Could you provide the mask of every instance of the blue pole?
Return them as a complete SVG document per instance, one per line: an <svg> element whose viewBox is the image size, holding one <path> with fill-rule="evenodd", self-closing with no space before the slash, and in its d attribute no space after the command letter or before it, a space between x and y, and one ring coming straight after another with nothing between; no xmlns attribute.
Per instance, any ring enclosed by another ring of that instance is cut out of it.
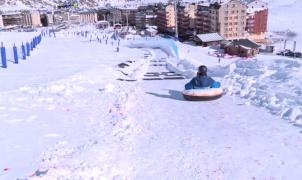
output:
<svg viewBox="0 0 302 180"><path fill-rule="evenodd" d="M7 66L6 53L5 46L4 48L2 41L1 44L1 54L2 66L3 68L7 68Z"/></svg>
<svg viewBox="0 0 302 180"><path fill-rule="evenodd" d="M26 53L24 44L22 42L21 50L22 48L22 59L25 60L26 60Z"/></svg>
<svg viewBox="0 0 302 180"><path fill-rule="evenodd" d="M33 42L31 40L30 45L30 49L32 52L33 48Z"/></svg>
<svg viewBox="0 0 302 180"><path fill-rule="evenodd" d="M31 42L32 42L32 47L34 50L35 46L34 37Z"/></svg>
<svg viewBox="0 0 302 180"><path fill-rule="evenodd" d="M18 64L18 57L17 46L16 48L15 43L13 47L13 52L14 56L15 64Z"/></svg>
<svg viewBox="0 0 302 180"><path fill-rule="evenodd" d="M26 46L27 56L30 56L30 46L28 42L27 41Z"/></svg>

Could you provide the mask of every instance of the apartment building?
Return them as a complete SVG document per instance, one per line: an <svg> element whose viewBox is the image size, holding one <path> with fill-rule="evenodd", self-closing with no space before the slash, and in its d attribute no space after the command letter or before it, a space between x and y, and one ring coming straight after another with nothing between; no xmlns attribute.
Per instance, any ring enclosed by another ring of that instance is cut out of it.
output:
<svg viewBox="0 0 302 180"><path fill-rule="evenodd" d="M79 24L81 21L81 16L77 13L73 13L69 15L69 23L72 24Z"/></svg>
<svg viewBox="0 0 302 180"><path fill-rule="evenodd" d="M136 15L136 20L135 25L137 29L144 29L148 26L154 26L156 23L156 15L152 13L144 12L140 11L142 12L137 12Z"/></svg>
<svg viewBox="0 0 302 180"><path fill-rule="evenodd" d="M106 21L110 15L110 10L108 9L100 9L97 11L98 21L100 21L102 20Z"/></svg>
<svg viewBox="0 0 302 180"><path fill-rule="evenodd" d="M136 14L138 11L138 9L121 9L121 20L123 25L135 26L136 20Z"/></svg>
<svg viewBox="0 0 302 180"><path fill-rule="evenodd" d="M189 29L192 29L192 31L195 27L196 20L197 16L196 16L198 4L194 3L190 4L188 6L189 24Z"/></svg>
<svg viewBox="0 0 302 180"><path fill-rule="evenodd" d="M45 11L40 11L41 22L42 26L46 27L49 26L53 25L54 23L54 17L51 12Z"/></svg>
<svg viewBox="0 0 302 180"><path fill-rule="evenodd" d="M179 37L182 38L187 38L189 35L189 27L190 23L189 12L189 6L182 5L184 6L178 6L177 9L177 15L178 29Z"/></svg>
<svg viewBox="0 0 302 180"><path fill-rule="evenodd" d="M196 34L199 34L210 33L210 24L211 26L209 7L210 4L200 4L197 6L196 15L195 26L195 30Z"/></svg>
<svg viewBox="0 0 302 180"><path fill-rule="evenodd" d="M23 13L22 11L23 21L23 26L31 26L35 27L42 26L40 14L38 11L24 11Z"/></svg>
<svg viewBox="0 0 302 180"><path fill-rule="evenodd" d="M3 25L4 27L9 26L23 26L23 16L21 12L7 12L2 15Z"/></svg>
<svg viewBox="0 0 302 180"><path fill-rule="evenodd" d="M116 24L123 23L123 20L126 22L126 18L125 17L127 16L124 16L124 19L122 19L122 11L120 9L114 8L103 8L105 9L101 9L97 10L97 20L99 21L104 20L102 21L107 21L112 25Z"/></svg>
<svg viewBox="0 0 302 180"><path fill-rule="evenodd" d="M156 21L158 28L159 32L163 32L174 33L175 31L175 14L174 5L172 4L170 4L160 9L156 12L156 17L157 15Z"/></svg>
<svg viewBox="0 0 302 180"><path fill-rule="evenodd" d="M268 11L268 4L258 0L256 0L247 4L247 15L246 30L249 34L249 38L255 40L256 42L260 42L265 39L265 32L267 32Z"/></svg>
<svg viewBox="0 0 302 180"><path fill-rule="evenodd" d="M219 3L218 2L211 4L210 5L209 9L211 25L210 23L210 31L213 32L217 32L225 38L225 39L230 40L241 38L243 38L247 35L245 34L246 20L247 6L242 2L238 0L226 0L226 1Z"/></svg>
<svg viewBox="0 0 302 180"><path fill-rule="evenodd" d="M80 20L80 22L85 23L96 23L98 20L97 12L93 11L81 11L83 12L79 12ZM74 22L78 16L77 17L75 13L74 16ZM69 19L70 21L70 18Z"/></svg>

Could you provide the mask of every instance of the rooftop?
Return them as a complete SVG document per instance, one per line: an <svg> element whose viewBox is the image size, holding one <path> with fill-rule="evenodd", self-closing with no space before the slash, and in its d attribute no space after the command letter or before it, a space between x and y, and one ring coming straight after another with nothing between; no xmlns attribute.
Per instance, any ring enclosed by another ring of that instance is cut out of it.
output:
<svg viewBox="0 0 302 180"><path fill-rule="evenodd" d="M217 33L208 33L206 34L198 34L197 36L202 42L206 42L221 41L225 39Z"/></svg>
<svg viewBox="0 0 302 180"><path fill-rule="evenodd" d="M256 43L248 39L237 39L239 40L234 40L233 39L232 44L237 45L239 45L243 47L250 48L258 48L261 46Z"/></svg>

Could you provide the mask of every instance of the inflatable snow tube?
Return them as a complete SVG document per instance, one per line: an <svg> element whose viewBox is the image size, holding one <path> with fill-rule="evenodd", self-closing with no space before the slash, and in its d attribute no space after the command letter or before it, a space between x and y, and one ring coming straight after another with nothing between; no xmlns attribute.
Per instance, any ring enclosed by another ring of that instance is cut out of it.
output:
<svg viewBox="0 0 302 180"><path fill-rule="evenodd" d="M223 94L223 89L221 88L205 88L203 89L196 89L184 90L183 92L183 96L186 100L195 101L199 101L214 100L220 98Z"/></svg>

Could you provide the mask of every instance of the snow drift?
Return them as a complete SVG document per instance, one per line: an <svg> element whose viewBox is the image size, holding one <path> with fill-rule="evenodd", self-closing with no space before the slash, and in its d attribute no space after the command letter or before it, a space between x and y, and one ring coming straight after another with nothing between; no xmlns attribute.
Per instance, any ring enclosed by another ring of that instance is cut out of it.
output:
<svg viewBox="0 0 302 180"><path fill-rule="evenodd" d="M284 119L288 120L296 125L302 125L301 121L302 119L302 103L301 98L302 92L301 85L302 83L301 78L301 62L291 59L275 57L271 59L261 55L258 60L246 61L238 60L230 65L230 74L224 78L225 87L229 94L233 95L237 95L245 99L249 100L250 103L257 106L266 108L271 113L280 116Z"/></svg>

